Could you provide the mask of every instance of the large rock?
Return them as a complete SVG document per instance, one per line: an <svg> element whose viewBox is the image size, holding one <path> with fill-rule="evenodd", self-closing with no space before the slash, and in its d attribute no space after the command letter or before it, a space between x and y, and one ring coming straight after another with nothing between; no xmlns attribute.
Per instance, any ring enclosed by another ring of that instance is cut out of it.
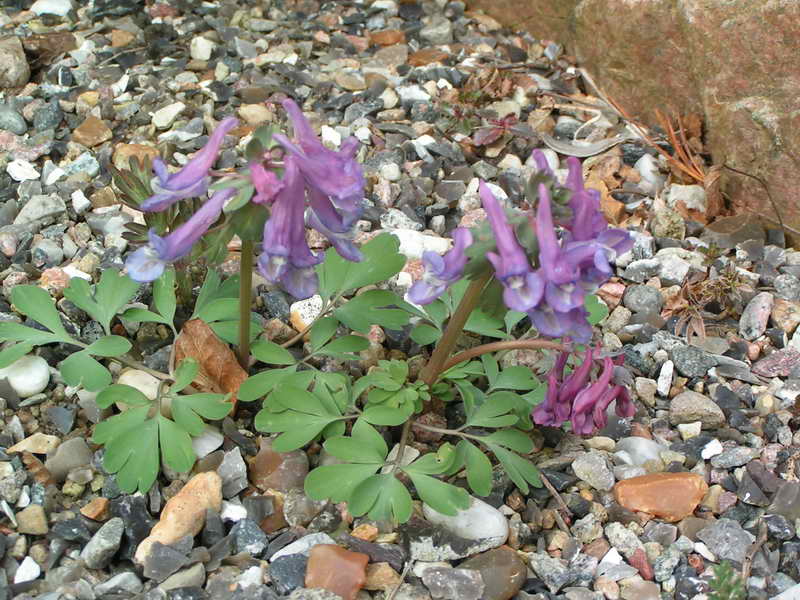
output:
<svg viewBox="0 0 800 600"><path fill-rule="evenodd" d="M15 36L11 36L0 39L0 88L10 88L21 87L28 83L30 76L30 70L23 47L19 38Z"/></svg>
<svg viewBox="0 0 800 600"><path fill-rule="evenodd" d="M526 28L537 37L563 42L607 94L635 117L655 124L655 109L682 114L699 113L705 118L709 147L715 164L725 164L765 178L786 223L796 228L800 223L800 205L796 201L796 172L800 162L800 78L796 77L797 57L800 53L800 3L772 0L639 0L630 3L615 0L470 0L470 9L482 9L507 25ZM777 218L760 181L725 170L722 175L723 188L738 209L760 215L774 222Z"/></svg>

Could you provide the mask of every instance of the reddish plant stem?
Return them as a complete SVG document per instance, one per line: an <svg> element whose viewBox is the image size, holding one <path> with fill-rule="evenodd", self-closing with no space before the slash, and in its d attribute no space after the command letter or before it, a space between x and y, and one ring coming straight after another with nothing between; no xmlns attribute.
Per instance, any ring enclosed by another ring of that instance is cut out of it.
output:
<svg viewBox="0 0 800 600"><path fill-rule="evenodd" d="M477 346L459 353L453 356L443 364L442 371L445 371L460 363L477 357L483 354L507 350L524 349L547 349L559 351L564 351L569 350L567 346L563 344L546 340L536 339L528 340L514 340L494 342Z"/></svg>

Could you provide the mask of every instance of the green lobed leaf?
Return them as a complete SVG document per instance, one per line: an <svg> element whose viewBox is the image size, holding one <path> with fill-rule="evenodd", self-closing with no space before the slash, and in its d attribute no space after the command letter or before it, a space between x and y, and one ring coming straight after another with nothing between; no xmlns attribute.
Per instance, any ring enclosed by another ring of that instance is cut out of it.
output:
<svg viewBox="0 0 800 600"><path fill-rule="evenodd" d="M173 267L170 267L153 283L153 297L155 308L170 326L172 326L176 310L177 304L175 289L175 271Z"/></svg>
<svg viewBox="0 0 800 600"><path fill-rule="evenodd" d="M217 298L207 302L197 313L197 317L208 324L219 321L236 320L239 316L239 302L237 298Z"/></svg>
<svg viewBox="0 0 800 600"><path fill-rule="evenodd" d="M232 320L212 322L208 325L218 337L227 343L234 345L238 344L239 336L239 319ZM260 324L251 313L250 332L250 342L254 341L259 335Z"/></svg>
<svg viewBox="0 0 800 600"><path fill-rule="evenodd" d="M33 345L29 343L24 343L20 342L10 346L0 351L0 368L6 368L27 354L32 350Z"/></svg>
<svg viewBox="0 0 800 600"><path fill-rule="evenodd" d="M519 311L510 310L505 313L504 318L504 322L507 332L510 333L513 328L520 322L527 317L527 314Z"/></svg>
<svg viewBox="0 0 800 600"><path fill-rule="evenodd" d="M415 410L412 404L406 404L398 408L394 408L386 406L369 406L365 409L361 417L369 423L377 425L397 426L405 423Z"/></svg>
<svg viewBox="0 0 800 600"><path fill-rule="evenodd" d="M130 409L96 425L93 440L96 443L105 445L105 452L103 462L104 468L110 473L116 473L117 484L122 491L128 493L139 491L146 493L155 481L159 468L158 422L154 419L147 419L149 407L144 406Z"/></svg>
<svg viewBox="0 0 800 600"><path fill-rule="evenodd" d="M221 281L219 275L215 269L208 269L204 280L199 291L197 299L195 303L194 311L191 318L197 318L200 311L214 298L220 289Z"/></svg>
<svg viewBox="0 0 800 600"><path fill-rule="evenodd" d="M373 475L380 465L368 464L354 464L347 463L343 464L325 465L312 470L306 477L303 488L310 499L317 500L329 499L334 502L349 501L354 489L363 481Z"/></svg>
<svg viewBox="0 0 800 600"><path fill-rule="evenodd" d="M267 364L282 365L290 365L295 364L296 360L290 352L278 344L263 338L251 345L251 354L260 361Z"/></svg>
<svg viewBox="0 0 800 600"><path fill-rule="evenodd" d="M517 422L518 416L509 413L519 404L513 394L509 393L498 393L488 396L482 404L474 411L468 413L467 425L474 427L486 427L497 428L511 426Z"/></svg>
<svg viewBox="0 0 800 600"><path fill-rule="evenodd" d="M333 356L359 352L368 349L370 344L368 339L364 337L355 335L347 335L335 339L316 351L317 354L329 355Z"/></svg>
<svg viewBox="0 0 800 600"><path fill-rule="evenodd" d="M393 292L385 290L369 290L352 298L334 312L335 317L352 330L368 334L372 325L379 325L387 329L396 330L402 329L409 322L409 316L407 312L399 308L386 308L392 306L397 306L403 302L401 298Z"/></svg>
<svg viewBox="0 0 800 600"><path fill-rule="evenodd" d="M587 318L588 322L592 325L596 325L608 316L609 310L606 304L601 301L597 295L591 294L586 296L585 301L585 308L589 314Z"/></svg>
<svg viewBox="0 0 800 600"><path fill-rule="evenodd" d="M301 448L317 437L327 425L336 420L335 419L289 411L281 413L271 413L263 409L256 416L254 423L257 430L272 433L282 432L273 442L273 449L278 452L288 452Z"/></svg>
<svg viewBox="0 0 800 600"><path fill-rule="evenodd" d="M379 493L368 513L369 518L380 521L392 519L400 524L408 521L413 513L413 504L411 496L406 486L393 475L387 474L375 475L378 480Z"/></svg>
<svg viewBox="0 0 800 600"><path fill-rule="evenodd" d="M481 361L483 365L484 372L488 380L490 387L492 387L497 379L500 372L499 369L499 365L495 357L490 352L485 354L481 355Z"/></svg>
<svg viewBox="0 0 800 600"><path fill-rule="evenodd" d="M312 351L316 351L322 347L332 338L336 331L339 324L338 320L333 317L323 317L314 323L310 330L310 342Z"/></svg>
<svg viewBox="0 0 800 600"><path fill-rule="evenodd" d="M535 487L541 487L541 483L538 470L531 462L515 453L508 450L497 444L490 444L488 445L502 465L509 477L523 494L528 494L529 490L529 483Z"/></svg>
<svg viewBox="0 0 800 600"><path fill-rule="evenodd" d="M129 406L148 406L153 402L139 390L130 386L123 384L112 384L100 391L95 400L99 407L104 409L110 407L116 403L122 403Z"/></svg>
<svg viewBox="0 0 800 600"><path fill-rule="evenodd" d="M181 473L189 472L196 460L196 456L193 449L190 436L185 429L179 426L173 421L159 414L158 419L159 438L162 462L174 470Z"/></svg>
<svg viewBox="0 0 800 600"><path fill-rule="evenodd" d="M154 312L140 308L134 307L128 309L120 315L120 318L126 321L133 322L155 322L169 325L173 324L168 319Z"/></svg>
<svg viewBox="0 0 800 600"><path fill-rule="evenodd" d="M532 441L528 435L516 429L505 429L493 432L485 437L481 437L482 442L500 445L506 447L523 454L528 454L533 450L534 446Z"/></svg>
<svg viewBox="0 0 800 600"><path fill-rule="evenodd" d="M414 485L421 500L440 513L454 517L459 511L468 508L470 503L470 497L466 490L441 481L431 476L408 470L405 466L402 470L406 472Z"/></svg>
<svg viewBox="0 0 800 600"><path fill-rule="evenodd" d="M71 338L62 324L54 303L49 294L42 288L32 285L19 285L12 288L11 294L12 302L19 311L47 328L59 337L61 341L71 341ZM79 278L72 278L71 282L77 280L84 281Z"/></svg>
<svg viewBox="0 0 800 600"><path fill-rule="evenodd" d="M199 369L199 364L197 360L190 357L185 357L178 365L172 375L174 382L170 387L171 393L178 393L194 381Z"/></svg>
<svg viewBox="0 0 800 600"><path fill-rule="evenodd" d="M204 418L210 421L221 420L229 414L234 406L227 399L227 395L210 393L202 393L198 394L173 396L171 406L172 414L175 421L192 436L200 435L205 428Z"/></svg>
<svg viewBox="0 0 800 600"><path fill-rule="evenodd" d="M98 391L111 384L112 380L110 372L101 364L84 351L80 351L72 354L60 363L59 367L62 377L67 384L71 386L81 386L90 391Z"/></svg>
<svg viewBox="0 0 800 600"><path fill-rule="evenodd" d="M237 395L238 400L244 402L250 402L267 395L286 377L295 372L296 366L292 366L281 369L270 369L248 377L242 384L239 389Z"/></svg>
<svg viewBox="0 0 800 600"><path fill-rule="evenodd" d="M526 391L532 390L539 386L539 381L534 377L531 369L523 366L511 366L504 369L495 380L490 388L495 389L502 389Z"/></svg>
<svg viewBox="0 0 800 600"><path fill-rule="evenodd" d="M461 440L458 445L458 449L463 455L468 483L471 489L479 496L487 496L491 493L492 487L492 466L490 460L479 448L465 440Z"/></svg>
<svg viewBox="0 0 800 600"><path fill-rule="evenodd" d="M399 253L399 240L393 235L386 233L379 235L362 246L361 251L365 258L360 262L351 262L344 259L332 248L326 251L325 260L317 268L320 282L319 293L323 299L328 299L335 295L376 283L385 281L400 272L405 264L405 257Z"/></svg>
<svg viewBox="0 0 800 600"><path fill-rule="evenodd" d="M0 325L0 340L5 341L11 341L24 342L31 345L42 345L59 342L65 340L59 335L12 322L2 322Z"/></svg>
<svg viewBox="0 0 800 600"><path fill-rule="evenodd" d="M489 337L500 338L504 339L509 337L508 334L500 329L505 326L503 320L489 315L481 309L474 309L470 315L464 327L465 330Z"/></svg>
<svg viewBox="0 0 800 600"><path fill-rule="evenodd" d="M97 340L84 349L86 353L98 356L109 357L119 356L126 353L131 349L132 345L130 341L123 337L115 335L107 335Z"/></svg>
<svg viewBox="0 0 800 600"><path fill-rule="evenodd" d="M423 323L415 326L411 331L410 336L413 341L422 346L432 344L442 337L442 332L435 327Z"/></svg>
<svg viewBox="0 0 800 600"><path fill-rule="evenodd" d="M72 278L69 285L64 291L64 296L99 322L103 327L107 334L110 333L110 324L112 320L125 304L129 303L140 285L126 275L121 275L117 269L108 269L103 271L99 282L96 285L93 295L88 282L80 278Z"/></svg>

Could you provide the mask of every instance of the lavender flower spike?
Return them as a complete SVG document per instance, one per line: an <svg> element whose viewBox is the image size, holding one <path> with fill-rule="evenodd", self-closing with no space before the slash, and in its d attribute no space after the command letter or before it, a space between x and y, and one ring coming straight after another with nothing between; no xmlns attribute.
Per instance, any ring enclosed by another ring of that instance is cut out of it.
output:
<svg viewBox="0 0 800 600"><path fill-rule="evenodd" d="M351 226L361 214L361 204L365 182L362 169L354 158L360 144L356 138L350 137L342 142L340 151L336 152L325 147L317 137L308 121L296 103L289 98L281 102L292 122L297 140L296 144L280 133L272 137L283 146L285 150L297 159L299 168L309 187L313 188L330 197L334 207L343 213L345 226Z"/></svg>
<svg viewBox="0 0 800 600"><path fill-rule="evenodd" d="M453 234L454 246L443 257L431 251L426 251L422 257L425 269L422 279L414 283L408 293L409 300L415 304L422 305L431 303L443 293L447 288L458 280L462 274L468 258L465 253L466 248L471 245L473 240L471 232L467 228L459 227L454 230Z"/></svg>
<svg viewBox="0 0 800 600"><path fill-rule="evenodd" d="M218 219L227 200L236 195L237 190L233 188L225 188L214 193L192 217L165 237L158 236L151 228L149 235L150 244L138 249L130 255L126 261L128 275L137 282L146 282L155 280L162 274L167 264L172 262L189 254L193 246L207 231L210 226Z"/></svg>
<svg viewBox="0 0 800 600"><path fill-rule="evenodd" d="M498 253L488 252L487 257L494 267L497 277L504 286L504 301L509 308L522 312L533 309L542 299L543 289L542 281L539 275L533 271L525 251L519 243L502 207L487 185L482 180L479 185L480 196L494 235Z"/></svg>
<svg viewBox="0 0 800 600"><path fill-rule="evenodd" d="M539 185L539 204L537 208L536 230L539 243L541 268L545 282L545 290L544 295L547 302L553 309L559 312L567 312L583 306L585 292L578 282L580 275L578 261L584 257L573 258L560 247L555 230L552 216L550 194L544 184Z"/></svg>
<svg viewBox="0 0 800 600"><path fill-rule="evenodd" d="M305 239L304 208L304 185L297 165L293 157L287 157L281 188L276 197L269 220L265 224L262 244L263 250L258 262L259 271L269 281L282 284L290 294L300 299L305 299L316 293L318 281L314 266L323 260L324 256L312 254Z"/></svg>
<svg viewBox="0 0 800 600"><path fill-rule="evenodd" d="M153 166L156 176L152 181L151 185L155 193L141 204L140 210L147 212L160 212L181 199L205 195L209 182L208 172L216 160L225 135L238 125L238 120L233 117L228 117L220 122L203 148L178 172L170 174L164 162L158 158L153 161Z"/></svg>

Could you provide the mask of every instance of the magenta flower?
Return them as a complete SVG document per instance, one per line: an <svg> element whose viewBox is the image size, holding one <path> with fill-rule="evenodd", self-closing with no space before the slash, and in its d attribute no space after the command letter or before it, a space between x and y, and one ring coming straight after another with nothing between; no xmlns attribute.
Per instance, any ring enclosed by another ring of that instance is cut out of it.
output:
<svg viewBox="0 0 800 600"><path fill-rule="evenodd" d="M542 299L543 289L542 281L539 275L533 271L526 253L519 243L502 207L487 185L482 180L479 185L480 196L495 238L497 253L491 252L487 253L487 257L494 267L496 276L504 286L504 302L510 309L525 312L535 307Z"/></svg>
<svg viewBox="0 0 800 600"><path fill-rule="evenodd" d="M202 196L206 193L209 183L209 171L216 160L225 135L239 124L235 117L228 117L220 122L203 148L195 154L191 160L178 172L170 174L165 163L159 157L152 162L156 177L152 180L151 185L155 193L140 206L140 210L147 212L160 212L181 199Z"/></svg>
<svg viewBox="0 0 800 600"><path fill-rule="evenodd" d="M453 234L454 246L443 257L431 251L424 252L422 258L425 269L421 280L414 283L407 294L410 301L419 305L428 304L436 299L450 286L460 278L467 261L465 250L471 245L473 240L471 232L467 228L459 227L454 230Z"/></svg>
<svg viewBox="0 0 800 600"><path fill-rule="evenodd" d="M158 236L152 228L149 233L150 244L139 249L129 255L126 261L127 274L135 281L142 282L154 281L162 274L167 265L189 254L193 246L219 217L226 202L236 194L237 190L233 188L225 188L214 193L192 217L165 237Z"/></svg>
<svg viewBox="0 0 800 600"><path fill-rule="evenodd" d="M571 420L573 432L580 435L588 435L592 433L594 426L594 412L595 406L608 390L614 368L613 360L606 356L603 360L603 370L595 382L583 388L575 397L572 410Z"/></svg>
<svg viewBox="0 0 800 600"><path fill-rule="evenodd" d="M555 427L559 426L568 419L571 411L571 402L563 402L559 390L563 376L563 371L569 357L569 352L562 352L557 359L553 367L547 375L548 386L544 401L537 406L533 412L533 419L535 423L546 426Z"/></svg>
<svg viewBox="0 0 800 600"><path fill-rule="evenodd" d="M362 170L355 158L360 142L353 136L343 141L338 152L326 148L320 141L299 107L292 99L286 99L282 103L292 122L297 143L293 143L285 135L277 134L272 137L290 154L296 158L299 169L309 188L329 197L335 209L342 214L342 223L349 228L359 218L363 210L361 205L365 183Z"/></svg>
<svg viewBox="0 0 800 600"><path fill-rule="evenodd" d="M304 208L304 184L294 157L286 157L282 183L274 201L270 218L265 224L262 245L262 252L258 260L259 271L269 281L280 284L292 295L300 299L305 299L317 292L318 280L314 267L322 261L325 256L312 253L305 239Z"/></svg>

